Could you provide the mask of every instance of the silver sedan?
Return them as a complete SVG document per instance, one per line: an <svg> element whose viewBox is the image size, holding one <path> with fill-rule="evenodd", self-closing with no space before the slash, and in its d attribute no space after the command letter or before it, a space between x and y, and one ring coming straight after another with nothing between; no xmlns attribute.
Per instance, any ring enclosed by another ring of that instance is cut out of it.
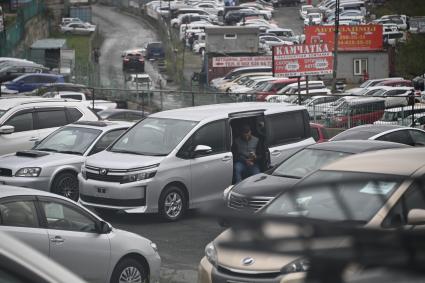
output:
<svg viewBox="0 0 425 283"><path fill-rule="evenodd" d="M106 282L115 283L123 282L142 283L158 283L161 260L156 245L148 239L132 233L114 228L108 223L78 204L64 197L42 191L10 186L0 185L0 213L2 220L0 227L0 232L4 232L34 248L75 273L90 282L102 283Z"/></svg>

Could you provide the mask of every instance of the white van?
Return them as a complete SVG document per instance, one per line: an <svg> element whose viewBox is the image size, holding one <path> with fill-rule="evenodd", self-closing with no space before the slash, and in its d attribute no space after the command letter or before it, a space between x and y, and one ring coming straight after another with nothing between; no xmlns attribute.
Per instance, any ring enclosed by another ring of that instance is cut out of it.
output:
<svg viewBox="0 0 425 283"><path fill-rule="evenodd" d="M213 201L222 199L223 191L234 182L234 141L242 132L243 125L249 125L253 135L259 138L259 145L257 149L258 163L261 173L280 162L295 148L308 145L315 142L310 133L309 116L305 107L294 105L258 102L209 105L177 109L155 113L141 121L122 135L105 151L90 156L82 167L79 177L80 202L84 205L96 208L118 210L130 213L153 213L158 212L166 219L172 221L181 218L187 208L201 208Z"/></svg>
<svg viewBox="0 0 425 283"><path fill-rule="evenodd" d="M213 26L211 23L207 22L193 22L195 23L188 24L184 24L180 26L179 39L182 40L183 40L189 31L194 32L196 31L200 33L203 32L205 32L205 27L208 26Z"/></svg>

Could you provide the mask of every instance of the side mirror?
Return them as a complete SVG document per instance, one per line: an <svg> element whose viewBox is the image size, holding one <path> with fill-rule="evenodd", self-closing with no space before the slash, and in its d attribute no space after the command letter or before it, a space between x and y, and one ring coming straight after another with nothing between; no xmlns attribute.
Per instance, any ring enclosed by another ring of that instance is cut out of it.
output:
<svg viewBox="0 0 425 283"><path fill-rule="evenodd" d="M111 232L112 230L112 226L108 223L104 221L100 221L99 228L99 234L107 234Z"/></svg>
<svg viewBox="0 0 425 283"><path fill-rule="evenodd" d="M197 155L207 154L208 153L212 152L212 148L210 146L202 145L197 145L194 150L193 152Z"/></svg>
<svg viewBox="0 0 425 283"><path fill-rule="evenodd" d="M7 125L3 125L5 126L1 126L0 129L0 134L10 134L14 132L15 131L15 127L13 126Z"/></svg>
<svg viewBox="0 0 425 283"><path fill-rule="evenodd" d="M425 223L425 210L423 209L413 209L409 211L407 217L407 224L412 225L424 225Z"/></svg>

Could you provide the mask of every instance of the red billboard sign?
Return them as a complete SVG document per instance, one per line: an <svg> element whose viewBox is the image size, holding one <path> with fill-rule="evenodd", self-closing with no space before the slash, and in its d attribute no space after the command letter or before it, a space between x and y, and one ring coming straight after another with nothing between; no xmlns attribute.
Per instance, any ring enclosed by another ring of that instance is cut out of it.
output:
<svg viewBox="0 0 425 283"><path fill-rule="evenodd" d="M301 45L293 45L273 46L273 69L275 77L291 77L295 76L318 75L331 74L333 70L333 55L328 44L305 44Z"/></svg>
<svg viewBox="0 0 425 283"><path fill-rule="evenodd" d="M338 51L375 51L383 49L383 25L374 25L342 25L339 27L338 46ZM306 26L304 31L306 39L304 43L309 44L326 43L331 46L333 51L334 43L334 38L335 26L318 26Z"/></svg>

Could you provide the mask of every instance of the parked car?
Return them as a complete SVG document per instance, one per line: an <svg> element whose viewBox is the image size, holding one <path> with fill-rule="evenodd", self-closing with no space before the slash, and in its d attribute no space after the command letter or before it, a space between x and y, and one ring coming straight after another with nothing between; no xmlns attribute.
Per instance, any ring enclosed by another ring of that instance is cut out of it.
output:
<svg viewBox="0 0 425 283"><path fill-rule="evenodd" d="M320 25L322 22L322 14L320 13L308 13L304 21L304 24L305 26L310 25Z"/></svg>
<svg viewBox="0 0 425 283"><path fill-rule="evenodd" d="M299 11L300 19L305 20L307 16L307 10L313 8L313 6L311 5L302 5Z"/></svg>
<svg viewBox="0 0 425 283"><path fill-rule="evenodd" d="M287 45L291 45L295 44L291 41L286 41L276 36L272 36L271 35L267 36L260 36L259 39L261 43L266 44L271 48L274 46Z"/></svg>
<svg viewBox="0 0 425 283"><path fill-rule="evenodd" d="M86 96L87 99L92 99L92 97L93 89L85 85L80 84L68 83L53 83L51 84L47 84L32 91L31 95L38 96L43 96L44 93L51 92L69 91L78 92L83 92Z"/></svg>
<svg viewBox="0 0 425 283"><path fill-rule="evenodd" d="M165 52L163 46L161 42L150 42L145 45L146 53L145 58L149 60L154 59L163 59L165 56Z"/></svg>
<svg viewBox="0 0 425 283"><path fill-rule="evenodd" d="M85 103L87 107L91 108L96 112L103 110L113 108L111 109L117 108L117 103L115 102L104 100L94 99L90 99L91 96L87 97L85 93L81 92L64 91L60 91L58 92L48 92L44 94L43 93L43 97L48 98L55 98L72 99L84 102Z"/></svg>
<svg viewBox="0 0 425 283"><path fill-rule="evenodd" d="M346 90L347 93L354 94L359 91L365 89L363 88L367 88L375 86L380 83L384 81L397 80L404 80L404 78L400 77L389 77L389 78L371 79L364 82L357 88L354 88Z"/></svg>
<svg viewBox="0 0 425 283"><path fill-rule="evenodd" d="M50 134L32 149L0 156L0 164L2 164L0 179L0 183L10 185L20 186L42 190L46 190L70 198L77 202L79 193L77 175L80 171L82 165L87 157L105 149L132 124L127 122L81 121L63 127Z"/></svg>
<svg viewBox="0 0 425 283"><path fill-rule="evenodd" d="M2 271L0 274L0 280L3 282L14 282L18 283L22 282L29 283L67 283L71 282L76 283L87 283L64 267L40 252L28 245L20 241L4 232L0 232L0 238L2 239L0 243L0 255L2 259ZM1 190L6 186L2 186Z"/></svg>
<svg viewBox="0 0 425 283"><path fill-rule="evenodd" d="M10 81L16 78L25 74L40 73L49 73L49 69L45 67L42 65L29 62L15 62L12 64L5 64L2 66L0 66L0 83L3 83L7 81Z"/></svg>
<svg viewBox="0 0 425 283"><path fill-rule="evenodd" d="M419 116L420 114L425 113L425 105L419 104L415 104L413 111L411 106L400 107L387 109L385 110L383 115L381 119L377 121L374 122L374 124L386 124L401 125L410 126L412 119L411 115L415 113L415 116Z"/></svg>
<svg viewBox="0 0 425 283"><path fill-rule="evenodd" d="M71 101L64 99L49 99L37 97L23 97L19 98L4 98L0 99L0 155L32 148L36 142L41 140L59 127L72 123L79 120L97 121L99 119L94 112L87 107L84 103L76 101Z"/></svg>
<svg viewBox="0 0 425 283"><path fill-rule="evenodd" d="M354 227L365 227L371 229L411 230L416 231L422 229L425 222L425 202L423 196L423 177L425 173L424 149L414 148L382 150L353 155L338 160L323 167L319 170L306 177L293 188L281 194L259 212L264 216L292 218L299 223L340 223ZM258 235L269 237L274 240L286 239L291 240L306 237L305 229L289 224L276 225L267 221L260 231L251 238L249 233L237 233L232 229L227 229L205 247L205 257L201 259L198 269L198 282L209 283L218 281L253 282L259 283L272 281L279 282L305 282L309 263L306 259L295 254L279 254L249 249L227 247L221 244L238 241L246 245L247 239L258 239ZM304 249L311 253L315 253L315 249L330 251L332 255L340 254L338 249L334 254L333 247L340 247L351 237L328 237L327 235L304 246L307 241L296 241L297 245L279 245L283 242L273 242L274 246L284 247L286 251L297 251ZM341 256L347 257L347 250L343 249ZM362 278L354 281L371 282ZM352 254L357 255L355 249ZM335 256L329 256L334 260Z"/></svg>
<svg viewBox="0 0 425 283"><path fill-rule="evenodd" d="M128 121L132 122L140 120L145 118L151 113L149 113L145 111L136 110L124 109L107 109L105 110L100 111L97 113L101 118L102 120L115 121Z"/></svg>
<svg viewBox="0 0 425 283"><path fill-rule="evenodd" d="M425 146L425 131L415 128L401 126L395 125L381 125L363 125L348 129L342 132L330 139L331 141L348 140L377 140L395 142L404 144L412 146Z"/></svg>
<svg viewBox="0 0 425 283"><path fill-rule="evenodd" d="M315 142L311 137L308 115L304 107L251 102L247 103L210 105L177 109L155 113L139 122L124 134L105 151L92 156L87 159L78 177L80 184L80 201L83 205L124 211L128 213L144 213L159 212L166 220L176 220L182 217L186 209L201 207L213 199L220 199L224 189L233 182L233 167L232 138L240 134L242 125L250 124L254 135L264 138L264 144L260 144L257 156L264 156L256 160L263 171L283 160L286 152ZM108 160L107 170L104 160Z"/></svg>
<svg viewBox="0 0 425 283"><path fill-rule="evenodd" d="M279 194L291 188L301 179L313 172L337 160L348 156L354 154L370 151L408 147L409 146L391 142L361 141L336 141L334 142L329 142L313 144L297 151L271 170L263 173L252 176L233 186L228 187L224 193L225 203L229 208L248 212L255 212L259 210Z"/></svg>
<svg viewBox="0 0 425 283"><path fill-rule="evenodd" d="M61 19L61 25L65 25L71 23L83 23L84 25L85 21L84 23L80 18L70 17L66 17Z"/></svg>
<svg viewBox="0 0 425 283"><path fill-rule="evenodd" d="M12 90L19 92L29 92L34 90L47 84L56 83L61 83L65 82L64 77L61 75L37 73L39 74L28 74L22 75L9 82L5 83L6 88Z"/></svg>
<svg viewBox="0 0 425 283"><path fill-rule="evenodd" d="M314 96L306 99L300 104L304 105L309 113L311 119L313 119L320 118L322 111L326 105L331 103L339 99L340 98L339 96L323 95L317 95L319 96ZM316 90L311 90L314 91Z"/></svg>
<svg viewBox="0 0 425 283"><path fill-rule="evenodd" d="M327 122L327 126L334 127L350 127L358 125L369 124L373 123L381 118L384 112L385 106L385 99L377 98L364 98L360 98L350 99L346 101L334 108L327 109L323 114Z"/></svg>
<svg viewBox="0 0 425 283"><path fill-rule="evenodd" d="M114 228L89 210L66 198L47 192L18 187L0 185L0 212L2 216L0 231L12 236L39 251L83 278L92 282L109 282L113 283L126 282L159 282L159 274L161 261L156 244L142 236ZM74 279L64 272L64 274L69 280ZM80 281L67 281L71 282L82 282Z"/></svg>
<svg viewBox="0 0 425 283"><path fill-rule="evenodd" d="M287 78L276 78L276 80L274 81L269 82L256 92L256 97L257 101L265 101L268 95L274 95L283 88L290 84L295 83L299 80L296 78L289 79ZM305 81L304 77L301 81Z"/></svg>
<svg viewBox="0 0 425 283"><path fill-rule="evenodd" d="M60 30L62 33L69 34L89 34L93 33L96 29L96 25L94 25L87 23L71 22L71 23L60 25Z"/></svg>
<svg viewBox="0 0 425 283"><path fill-rule="evenodd" d="M210 81L210 85L215 88L217 88L223 83L232 80L238 76L243 73L247 73L266 72L272 72L272 68L269 66L258 66L256 67L244 67L236 68L230 71L223 77L216 78Z"/></svg>
<svg viewBox="0 0 425 283"><path fill-rule="evenodd" d="M122 67L123 71L131 71L144 72L145 63L144 54L144 53L139 50L127 50L122 56Z"/></svg>
<svg viewBox="0 0 425 283"><path fill-rule="evenodd" d="M330 133L329 133L327 128L324 125L316 123L310 123L310 126L311 134L314 140L318 143L327 142L330 137Z"/></svg>

